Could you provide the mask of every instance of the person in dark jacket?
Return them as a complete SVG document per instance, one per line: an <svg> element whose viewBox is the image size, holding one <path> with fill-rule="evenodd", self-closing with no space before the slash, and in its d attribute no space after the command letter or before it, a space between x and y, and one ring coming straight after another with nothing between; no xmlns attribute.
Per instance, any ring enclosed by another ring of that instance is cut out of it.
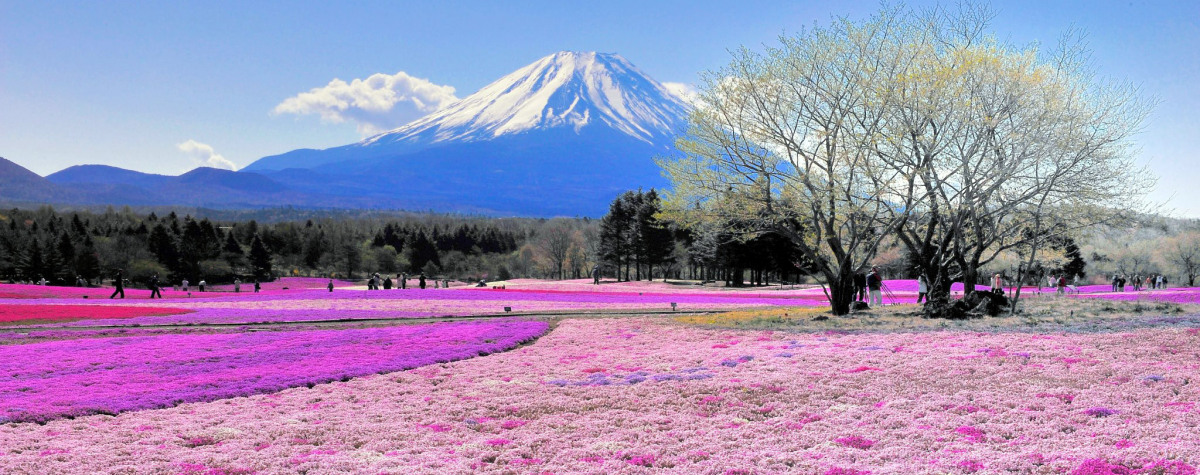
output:
<svg viewBox="0 0 1200 475"><path fill-rule="evenodd" d="M419 276L419 288L421 289L425 289L426 287L426 278L422 272Z"/></svg>
<svg viewBox="0 0 1200 475"><path fill-rule="evenodd" d="M261 285L257 278L254 282L254 293L259 293L261 289Z"/></svg>
<svg viewBox="0 0 1200 475"><path fill-rule="evenodd" d="M386 290L390 290L392 287L393 283L390 276L388 276L384 278L383 285L383 289Z"/></svg>
<svg viewBox="0 0 1200 475"><path fill-rule="evenodd" d="M866 282L869 292L869 306L873 308L882 306L882 295L881 291L882 285L882 279L877 268L872 268L871 273L867 275L867 282Z"/></svg>
<svg viewBox="0 0 1200 475"><path fill-rule="evenodd" d="M153 274L149 280L149 285L151 292L150 299L158 298L162 299L159 280L157 274Z"/></svg>
<svg viewBox="0 0 1200 475"><path fill-rule="evenodd" d="M110 299L115 298L118 294L121 296L121 300L125 298L124 287L123 270L118 270L114 279L115 289L112 295L110 295Z"/></svg>
<svg viewBox="0 0 1200 475"><path fill-rule="evenodd" d="M854 275L854 283L856 300L861 302L866 301L866 284L867 278L865 274L861 272L859 272Z"/></svg>

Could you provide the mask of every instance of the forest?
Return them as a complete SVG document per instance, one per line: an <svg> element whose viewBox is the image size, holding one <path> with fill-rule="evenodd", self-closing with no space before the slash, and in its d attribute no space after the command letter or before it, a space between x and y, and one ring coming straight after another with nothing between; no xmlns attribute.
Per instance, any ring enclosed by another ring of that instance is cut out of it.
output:
<svg viewBox="0 0 1200 475"><path fill-rule="evenodd" d="M7 282L36 282L44 278L51 284L74 285L80 277L89 285L98 285L121 269L134 284L144 284L153 274L169 282L206 280L213 284L252 279L269 280L282 276L317 276L354 280L374 274L424 273L428 276L473 282L528 278L573 279L589 277L596 268L604 278L621 280L678 279L738 286L812 282L811 270L787 239L772 233L742 234L717 226L683 226L664 217L658 192L637 190L617 196L604 219L570 218L508 218L408 213L334 214L288 210L282 219L263 222L226 215L218 218L120 209L57 211L51 207L0 211L0 279ZM1112 274L1166 274L1172 282L1193 284L1200 270L1200 235L1194 222L1144 216L1132 228L1103 228L1075 239L1064 238L1051 245L1027 280L1031 283L1050 272L1077 275L1099 282ZM916 269L901 244L894 239L884 243L873 261L890 278L912 278ZM1018 263L1001 255L986 271L1011 273Z"/></svg>

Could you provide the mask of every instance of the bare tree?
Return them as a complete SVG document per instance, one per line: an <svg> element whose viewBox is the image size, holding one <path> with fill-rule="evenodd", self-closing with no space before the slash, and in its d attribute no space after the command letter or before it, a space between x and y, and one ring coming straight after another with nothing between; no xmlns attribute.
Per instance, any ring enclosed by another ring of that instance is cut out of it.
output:
<svg viewBox="0 0 1200 475"><path fill-rule="evenodd" d="M1167 241L1163 247L1162 252L1167 262L1174 265L1176 271L1187 278L1188 286L1193 288L1197 277L1200 273L1200 233L1193 231L1188 231Z"/></svg>
<svg viewBox="0 0 1200 475"><path fill-rule="evenodd" d="M709 219L748 236L770 231L788 237L828 284L834 314L848 311L853 272L869 263L885 238L894 233L932 280L944 303L952 280L963 280L970 292L980 280L979 270L1007 251L1023 249L1022 256L1033 262L1042 246L1053 239L1115 218L1137 201L1148 184L1130 154L1131 138L1152 106L1133 86L1098 82L1087 72L1086 48L1071 40L1051 54L1010 46L983 34L991 15L987 9L967 4L955 11L936 9L919 15L902 7L885 10L863 22L842 19L786 39L762 55L739 49L729 66L708 76L687 135L677 143L686 157L660 161L675 185L668 199L673 217L690 224Z"/></svg>
<svg viewBox="0 0 1200 475"><path fill-rule="evenodd" d="M668 196L667 213L687 226L710 219L748 237L771 231L789 239L827 284L833 314L848 314L853 296L853 273L867 264L881 242L906 217L893 211L912 204L893 202L886 185L900 178L895 171L879 167L872 159L872 140L883 132L883 114L892 99L888 90L873 87L901 74L908 58L903 57L904 28L893 9L864 22L838 21L828 27L816 27L797 36L780 38L782 44L761 54L739 49L728 67L708 75L687 135L676 143L686 157L661 160L675 188Z"/></svg>
<svg viewBox="0 0 1200 475"><path fill-rule="evenodd" d="M554 218L540 228L536 242L537 247L541 254L547 258L552 272L560 280L564 278L564 266L568 259L570 251L575 242L575 234L570 222L562 218Z"/></svg>

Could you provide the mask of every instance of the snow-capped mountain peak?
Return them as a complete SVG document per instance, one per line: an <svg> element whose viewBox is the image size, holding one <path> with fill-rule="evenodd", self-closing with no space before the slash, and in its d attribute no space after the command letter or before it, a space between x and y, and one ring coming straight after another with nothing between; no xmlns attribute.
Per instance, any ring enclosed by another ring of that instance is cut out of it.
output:
<svg viewBox="0 0 1200 475"><path fill-rule="evenodd" d="M359 145L366 146L403 143L465 142L489 140L500 136L544 129L571 128L577 133L588 127L603 125L648 143L663 143L683 127L689 107L661 84L643 73L620 55L589 52L560 52L542 58L505 76L446 108L399 128L366 139Z"/></svg>

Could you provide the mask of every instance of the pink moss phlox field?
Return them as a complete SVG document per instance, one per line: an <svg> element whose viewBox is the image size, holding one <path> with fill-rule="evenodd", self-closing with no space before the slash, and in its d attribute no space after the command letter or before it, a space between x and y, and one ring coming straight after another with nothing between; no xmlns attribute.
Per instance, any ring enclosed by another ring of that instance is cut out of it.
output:
<svg viewBox="0 0 1200 475"><path fill-rule="evenodd" d="M663 295L638 295L634 293L592 292L514 291L483 289L452 289L416 289L377 291L339 290L334 291L304 289L260 293L222 294L201 299L185 299L167 300L166 305L195 311L187 314L156 317L140 317L115 320L92 320L72 322L70 326L277 322L281 321L354 320L464 316L505 313L505 306L515 313L533 313L595 311L671 311L670 303L676 303L679 311L732 309L775 305L798 306L818 306L824 303L807 298L783 297L776 298L697 294ZM126 300L119 305L144 306L164 305L157 300ZM36 304L78 304L80 300L58 299L37 300ZM95 306L118 305L111 300L89 302Z"/></svg>
<svg viewBox="0 0 1200 475"><path fill-rule="evenodd" d="M0 284L0 299L22 300L27 299L70 299L72 303L78 303L86 298L90 301L108 300L114 288L94 288L43 286L28 284ZM173 290L168 286L161 291L165 300L192 298L209 298L222 296L224 293L212 292L199 293L194 287L191 293ZM119 302L123 300L127 302L132 300L149 299L150 294L149 290L126 287L126 299L113 299Z"/></svg>
<svg viewBox="0 0 1200 475"><path fill-rule="evenodd" d="M363 329L141 336L86 339L0 346L0 408L0 422L44 421L60 417L166 407L186 402L205 401L283 390L287 388L406 369L502 351L543 334L549 326L544 322L514 321L448 323Z"/></svg>
<svg viewBox="0 0 1200 475"><path fill-rule="evenodd" d="M0 324L25 322L91 320L123 319L147 316L164 316L191 313L191 310L175 308L140 306L90 305L53 305L23 304L17 305L0 303Z"/></svg>
<svg viewBox="0 0 1200 475"><path fill-rule="evenodd" d="M1154 328L1125 332L1048 334L953 332L848 334L841 332L795 334L691 327L644 318L567 319L532 345L479 358L241 398L35 424L0 424L0 472L27 471L82 473L93 467L130 467L130 471L178 473L185 467L270 473L647 473L667 469L680 473L1082 473L1192 473L1200 460L1200 388L1192 381L1200 368L1200 336L1184 328ZM1093 407L1114 411L1105 417L1087 414Z"/></svg>

